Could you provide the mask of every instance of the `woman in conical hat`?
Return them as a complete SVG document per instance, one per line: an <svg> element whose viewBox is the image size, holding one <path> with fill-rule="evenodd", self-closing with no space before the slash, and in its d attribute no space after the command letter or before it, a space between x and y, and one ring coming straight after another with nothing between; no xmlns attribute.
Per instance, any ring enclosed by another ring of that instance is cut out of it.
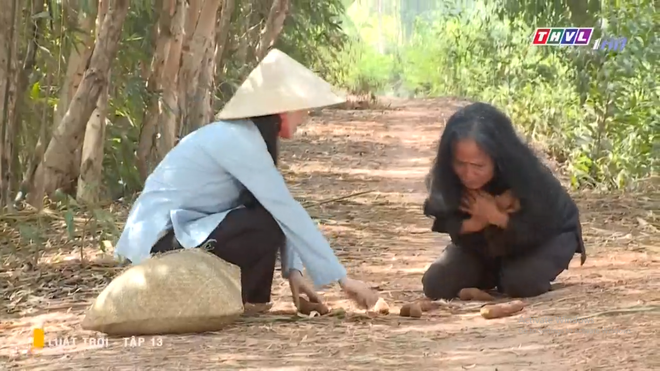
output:
<svg viewBox="0 0 660 371"><path fill-rule="evenodd" d="M209 124L186 136L165 157L148 178L143 191L134 204L116 248L116 253L137 264L157 252L208 245L217 256L241 268L243 301L247 307L269 304L277 253L281 250L282 274L289 280L295 304L298 305L298 293L304 293L313 303L322 301L315 291L304 283L302 273L304 266L317 288L337 282L346 294L363 307L372 307L379 297L365 283L350 278L324 237L302 206L292 197L282 176L277 168L277 137L291 138L300 124L305 120L310 109L338 104L346 100L333 92L332 86L279 50L273 49L252 72L217 117L220 121Z"/></svg>

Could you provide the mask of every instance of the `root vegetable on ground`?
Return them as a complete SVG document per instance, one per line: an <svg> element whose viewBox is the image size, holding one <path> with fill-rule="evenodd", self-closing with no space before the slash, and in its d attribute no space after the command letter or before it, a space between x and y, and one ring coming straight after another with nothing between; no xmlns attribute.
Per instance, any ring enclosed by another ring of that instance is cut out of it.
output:
<svg viewBox="0 0 660 371"><path fill-rule="evenodd" d="M491 301L495 300L494 297L489 294L488 293L477 288L464 288L459 293L459 297L461 300L468 301L472 300L481 301Z"/></svg>
<svg viewBox="0 0 660 371"><path fill-rule="evenodd" d="M481 308L480 312L481 316L487 319L493 319L506 317L512 315L521 311L526 305L521 301L517 300L507 303L493 304L487 305Z"/></svg>
<svg viewBox="0 0 660 371"><path fill-rule="evenodd" d="M381 298L380 297L374 306L371 310L371 311L386 315L389 314L389 306L385 300Z"/></svg>
<svg viewBox="0 0 660 371"><path fill-rule="evenodd" d="M409 303L411 304L406 304L400 308L400 316L405 317L419 318L421 317L423 312L421 307L419 303Z"/></svg>
<svg viewBox="0 0 660 371"><path fill-rule="evenodd" d="M418 302L418 303L422 311L423 312L427 312L438 309L442 306L441 305L432 301L426 300L422 300Z"/></svg>

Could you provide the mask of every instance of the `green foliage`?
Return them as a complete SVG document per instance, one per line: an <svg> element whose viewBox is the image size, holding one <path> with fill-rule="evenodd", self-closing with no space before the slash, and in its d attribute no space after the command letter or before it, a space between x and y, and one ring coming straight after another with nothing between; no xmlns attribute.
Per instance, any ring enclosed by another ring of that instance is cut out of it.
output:
<svg viewBox="0 0 660 371"><path fill-rule="evenodd" d="M448 1L418 14L410 33L400 42L389 37L383 54L374 48L373 25L378 19L377 14L355 10L357 23L363 28L343 57L353 73L346 76L344 85L358 90L409 96L436 96L451 95L491 102L507 112L527 138L543 144L547 152L566 166L575 187L630 188L636 180L658 173L658 147L660 90L657 69L660 52L658 33L660 20L653 0L630 0L583 3L563 2L478 2L473 8L457 11ZM576 25L596 27L592 40L601 37L627 37L628 41L623 51L617 53L583 47L534 47L530 41L536 26L566 26ZM380 14L381 19L396 16ZM410 28L403 21L401 29Z"/></svg>
<svg viewBox="0 0 660 371"><path fill-rule="evenodd" d="M133 194L143 187L136 166L136 152L143 118L149 98L145 78L141 72L151 63L153 36L158 17L151 1L131 7L122 30L123 34L116 62L112 64L111 96L107 122L104 164L104 180L109 196L115 199ZM333 82L343 71L338 59L348 39L341 26L340 20L345 11L342 1L334 0L320 2L308 0L293 0L290 13L276 45L297 60L315 70ZM218 101L225 101L228 97L223 91L222 82L235 87L244 79L254 65L250 59L246 64L235 56L235 50L226 50L225 73L221 81L216 81ZM228 44L235 48L245 33L245 21L237 21L244 17L243 8L251 5L244 2L237 2ZM266 17L270 3L264 3L262 7L257 9L258 3L253 1L254 11L258 13L251 21L260 22L259 17ZM68 30L64 33L67 39L73 38L74 33ZM261 27L258 23L250 27Z"/></svg>
<svg viewBox="0 0 660 371"><path fill-rule="evenodd" d="M352 66L345 73L339 83L345 87L349 93L359 95L375 91L381 92L393 83L395 67L397 63L395 56L381 54L357 40L351 40L339 62L347 66Z"/></svg>
<svg viewBox="0 0 660 371"><path fill-rule="evenodd" d="M104 241L111 240L115 240L119 237L120 233L115 222L113 214L109 211L104 209L98 205L80 205L71 195L60 194L56 205L58 210L63 214L64 223L66 227L66 234L69 241L73 241L80 238L81 242L81 261L84 261L83 248L82 240L89 239L93 241L95 245L98 245L101 251L105 253L105 246ZM75 219L81 219L81 223Z"/></svg>
<svg viewBox="0 0 660 371"><path fill-rule="evenodd" d="M581 138L581 148L571 151L571 168L576 183L586 180L592 183L604 182L611 187L625 187L633 179L657 173L659 157L653 146L657 144L660 131L659 105L660 101L660 82L657 71L657 66L660 59L660 40L657 35L660 25L654 2L650 0L636 2L635 7L625 6L607 6L603 12L602 33L606 35L626 35L628 39L625 49L619 54L596 50L588 50L576 60L581 80L588 80L584 109L587 115L575 130Z"/></svg>
<svg viewBox="0 0 660 371"><path fill-rule="evenodd" d="M350 94L363 95L373 92L378 93L386 93L397 87L400 83L399 79L401 66L399 56L395 53L380 52L379 48L383 48L396 43L401 36L398 27L398 18L386 15L379 18L370 17L368 11L358 6L353 6L342 19L348 40L336 59L336 77L330 81L347 89Z"/></svg>
<svg viewBox="0 0 660 371"><path fill-rule="evenodd" d="M529 139L542 142L549 153L566 164L576 186L628 187L637 179L657 174L660 155L658 107L660 92L657 69L660 46L657 35L660 21L655 0L523 1L476 1L468 8L455 1L397 1L293 0L277 46L333 83L359 95L371 93L406 96L455 95L492 102L506 110ZM144 73L151 62L153 38L158 15L153 1L132 4L125 24L120 48L112 67L110 108L108 114L104 170L105 184L110 197L116 198L137 192L142 185L135 166L135 153L148 97ZM48 2L46 10L31 17L45 22L38 44L38 60L29 77L29 84L23 102L17 172L26 174L41 132L49 140L53 114L64 79L69 54L82 35L77 27L78 14L72 13L60 2ZM575 25L596 27L596 36L628 36L628 42L622 53L609 53L588 48L551 48L530 46L530 38L536 25ZM221 83L239 84L255 63L250 58L238 59L236 51L247 31L245 7L254 6L257 16L250 15L250 27L261 27L270 3L237 2L227 49L223 75L216 82L216 96L226 99ZM82 14L94 14L97 1L80 1Z"/></svg>
<svg viewBox="0 0 660 371"><path fill-rule="evenodd" d="M344 3L340 0L321 1L303 0L294 0L291 9L291 13L287 19L284 29L277 41L276 46L296 60L314 70L329 80L337 81L337 73L341 73L341 69L337 63L338 55L344 48L348 40L347 36L342 27L341 18L345 12Z"/></svg>

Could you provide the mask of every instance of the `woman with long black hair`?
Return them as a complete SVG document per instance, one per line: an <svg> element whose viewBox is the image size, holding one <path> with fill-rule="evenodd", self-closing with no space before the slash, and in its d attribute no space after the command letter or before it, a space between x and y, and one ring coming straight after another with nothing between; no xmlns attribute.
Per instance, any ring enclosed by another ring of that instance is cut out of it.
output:
<svg viewBox="0 0 660 371"><path fill-rule="evenodd" d="M143 191L134 204L115 252L137 264L153 254L183 248L194 248L206 245L217 256L241 268L243 302L247 311L268 308L277 255L281 251L282 275L289 280L294 301L298 305L298 292L307 295L311 302L321 302L320 296L303 282L303 265L318 288L335 282L362 307L372 307L379 297L365 283L350 278L324 237L302 206L292 197L278 168L278 137L290 139L299 125L304 122L310 109L338 104L345 100L333 92L330 85L284 53L274 48L253 71L218 116L219 121L205 126L186 136L171 150L148 178Z"/></svg>
<svg viewBox="0 0 660 371"><path fill-rule="evenodd" d="M425 215L435 218L432 231L449 234L452 242L424 274L422 281L425 295L433 300L455 298L461 289L474 287L486 290L495 288L511 297L527 297L539 295L551 290L551 283L569 264L574 254L582 253L582 265L586 258L577 206L560 183L518 136L509 118L495 107L485 103L473 103L461 109L450 117L441 137L435 162L426 180L429 195L424 205Z"/></svg>

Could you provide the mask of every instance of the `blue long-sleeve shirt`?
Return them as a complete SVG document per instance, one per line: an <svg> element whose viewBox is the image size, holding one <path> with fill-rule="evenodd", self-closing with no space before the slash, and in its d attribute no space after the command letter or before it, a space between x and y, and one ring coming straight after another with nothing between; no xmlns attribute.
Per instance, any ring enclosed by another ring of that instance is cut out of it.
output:
<svg viewBox="0 0 660 371"><path fill-rule="evenodd" d="M143 191L132 207L123 232L117 244L115 254L130 259L133 264L137 264L148 258L153 245L172 228L177 239L184 248L192 248L201 245L229 212L242 206L237 203L242 189L247 188L279 224L286 237L286 243L282 251L282 272L286 279L291 268L301 271L304 266L317 288L336 282L346 276L346 270L337 258L329 244L303 207L292 197L282 176L276 167L256 126L248 120L214 122L199 129L182 139L179 144L168 153L147 180Z"/></svg>

